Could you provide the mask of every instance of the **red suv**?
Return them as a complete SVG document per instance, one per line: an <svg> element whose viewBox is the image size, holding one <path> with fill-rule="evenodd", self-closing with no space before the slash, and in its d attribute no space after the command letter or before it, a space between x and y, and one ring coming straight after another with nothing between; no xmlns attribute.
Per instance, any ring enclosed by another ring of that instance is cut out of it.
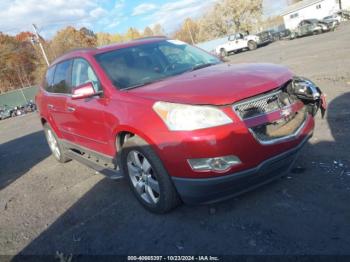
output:
<svg viewBox="0 0 350 262"><path fill-rule="evenodd" d="M324 99L318 87L309 80L295 76L285 67L269 64L236 64L226 63L202 50L179 41L159 37L145 39L94 49L76 50L64 55L52 63L36 98L48 143L55 158L61 163L75 159L112 178L126 177L137 198L148 210L160 213L168 211L181 203L210 203L228 198L268 182L277 177L284 176L295 160L298 151L313 133L314 116L319 108L324 106Z"/></svg>

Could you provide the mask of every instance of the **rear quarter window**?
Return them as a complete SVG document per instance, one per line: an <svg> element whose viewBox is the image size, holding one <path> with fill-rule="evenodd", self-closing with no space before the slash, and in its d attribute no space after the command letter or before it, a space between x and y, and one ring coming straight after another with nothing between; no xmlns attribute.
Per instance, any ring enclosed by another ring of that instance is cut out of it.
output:
<svg viewBox="0 0 350 262"><path fill-rule="evenodd" d="M50 68L49 68L46 73L46 76L45 77L43 86L45 90L49 92L53 92L53 79L55 70L55 66L54 66Z"/></svg>

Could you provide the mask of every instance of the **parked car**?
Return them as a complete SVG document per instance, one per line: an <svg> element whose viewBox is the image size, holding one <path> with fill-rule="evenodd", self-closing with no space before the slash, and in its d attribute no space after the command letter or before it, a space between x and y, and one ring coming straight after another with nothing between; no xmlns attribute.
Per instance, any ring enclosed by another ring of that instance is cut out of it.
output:
<svg viewBox="0 0 350 262"><path fill-rule="evenodd" d="M257 34L255 34L259 37L260 41L264 43L264 44L268 44L273 42L277 40L276 37L275 32L272 30L265 30L267 31L263 31Z"/></svg>
<svg viewBox="0 0 350 262"><path fill-rule="evenodd" d="M309 35L313 35L323 33L331 30L331 29L327 24L323 23L316 19L307 19L301 21L298 26L291 34L291 39L298 38L296 37L301 37Z"/></svg>
<svg viewBox="0 0 350 262"><path fill-rule="evenodd" d="M350 11L346 10L341 10L336 13L336 14L340 16L342 20L350 20Z"/></svg>
<svg viewBox="0 0 350 262"><path fill-rule="evenodd" d="M285 39L291 38L290 37L291 35L291 31L289 29L286 29L278 31L278 35L280 40Z"/></svg>
<svg viewBox="0 0 350 262"><path fill-rule="evenodd" d="M253 35L241 33L235 33L237 34L230 35L228 38L228 42L224 44L220 45L216 47L216 54L221 56L223 57L227 56L231 53L244 50L255 50L259 46L266 44L270 42L270 38L261 38L257 35Z"/></svg>
<svg viewBox="0 0 350 262"><path fill-rule="evenodd" d="M340 24L339 20L338 19L328 18L330 17L326 18L325 18L321 21L319 22L326 24L331 31L334 31Z"/></svg>
<svg viewBox="0 0 350 262"><path fill-rule="evenodd" d="M336 21L338 25L339 25L342 20L341 16L337 14L332 14L334 15L327 16L322 19L322 21L326 22L329 23L327 22L332 22Z"/></svg>
<svg viewBox="0 0 350 262"><path fill-rule="evenodd" d="M11 117L11 115L13 110L14 109L6 105L5 105L1 107L0 108L0 120L1 120Z"/></svg>
<svg viewBox="0 0 350 262"><path fill-rule="evenodd" d="M227 64L202 50L179 41L156 37L101 48L73 51L60 57L50 65L36 98L41 120L49 146L56 160L63 163L75 159L114 179L125 177L139 202L150 211L160 213L167 212L182 202L194 204L220 201L254 188L286 174L293 164L299 151L312 135L314 127L314 116L319 108L325 109L324 97L320 89L311 81L294 75L286 67L269 64Z"/></svg>

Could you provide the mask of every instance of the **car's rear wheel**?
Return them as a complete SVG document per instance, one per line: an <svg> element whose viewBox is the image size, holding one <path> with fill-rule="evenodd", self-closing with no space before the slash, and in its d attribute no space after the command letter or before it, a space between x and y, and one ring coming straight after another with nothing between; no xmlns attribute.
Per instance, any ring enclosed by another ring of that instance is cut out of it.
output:
<svg viewBox="0 0 350 262"><path fill-rule="evenodd" d="M251 51L257 49L257 43L253 41L249 41L248 44L248 49Z"/></svg>
<svg viewBox="0 0 350 262"><path fill-rule="evenodd" d="M52 153L54 157L57 161L61 163L65 163L71 160L65 155L63 146L60 143L57 137L57 136L49 125L46 123L43 128L44 128L45 135L49 146Z"/></svg>
<svg viewBox="0 0 350 262"><path fill-rule="evenodd" d="M155 213L165 213L179 205L181 201L168 173L162 165L161 161L150 146L145 141L138 137L135 136L128 139L124 144L121 153L120 163L124 174L125 174L131 188L140 203L147 209Z"/></svg>

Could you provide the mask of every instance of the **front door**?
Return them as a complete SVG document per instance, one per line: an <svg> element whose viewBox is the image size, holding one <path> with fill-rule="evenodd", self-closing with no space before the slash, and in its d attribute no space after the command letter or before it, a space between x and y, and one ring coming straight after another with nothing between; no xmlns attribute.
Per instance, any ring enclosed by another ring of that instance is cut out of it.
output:
<svg viewBox="0 0 350 262"><path fill-rule="evenodd" d="M72 99L70 96L67 100L67 111L69 111L71 120L69 126L71 134L74 135L74 140L76 144L98 152L110 155L113 153L109 141L111 131L108 128L105 121L105 114L108 104L108 99L98 96L94 97L85 99ZM85 59L77 58L73 60L72 71L72 89L88 82L92 83L96 92L102 90L101 84L89 63Z"/></svg>

